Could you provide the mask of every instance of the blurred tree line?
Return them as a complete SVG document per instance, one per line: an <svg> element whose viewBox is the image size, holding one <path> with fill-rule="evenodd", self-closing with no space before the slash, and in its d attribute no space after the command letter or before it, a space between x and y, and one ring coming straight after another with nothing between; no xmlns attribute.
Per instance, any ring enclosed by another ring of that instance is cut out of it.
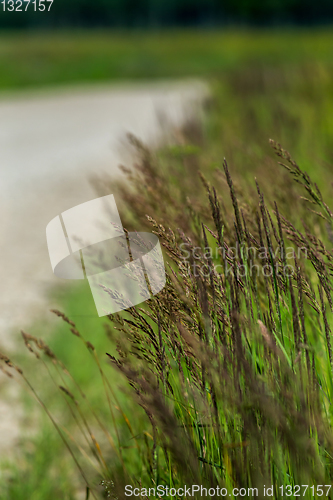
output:
<svg viewBox="0 0 333 500"><path fill-rule="evenodd" d="M204 26L214 26L238 23L259 25L290 24L319 24L333 21L333 0L55 0L50 12L34 12L32 2L26 12L4 12L3 1L0 10L0 24L1 28L59 27L73 26L82 27L96 26L125 27L141 27ZM21 0L4 0L9 6Z"/></svg>

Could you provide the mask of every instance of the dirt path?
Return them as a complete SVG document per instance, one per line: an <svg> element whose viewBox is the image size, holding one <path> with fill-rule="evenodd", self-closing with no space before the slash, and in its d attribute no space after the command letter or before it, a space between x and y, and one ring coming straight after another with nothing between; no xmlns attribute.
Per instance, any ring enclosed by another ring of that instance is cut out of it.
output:
<svg viewBox="0 0 333 500"><path fill-rule="evenodd" d="M89 173L99 174L106 170L119 177L118 165L124 158L124 150L120 147L126 133L130 131L153 146L163 139L167 130L182 124L189 113L196 112L207 95L207 88L199 82L184 82L135 87L78 89L50 91L38 94L25 94L0 97L0 321L0 349L11 350L16 331L27 326L38 311L46 310L45 290L54 284L56 279L52 273L46 244L45 229L48 222L62 211L96 197L88 181ZM14 419L13 408L3 401L0 405L0 452L6 450L18 435L18 413ZM0 398L5 380L0 376ZM11 398L12 406L15 399L15 393Z"/></svg>
<svg viewBox="0 0 333 500"><path fill-rule="evenodd" d="M54 217L65 210L95 197L87 179L90 173L98 174L107 170L119 176L118 165L124 159L121 144L126 133L130 131L146 142L155 145L162 139L166 130L161 128L161 117L167 128L180 125L193 107L198 105L207 91L200 83L182 84L173 83L146 87L118 89L113 88L61 91L54 93L18 96L0 100L0 304L0 344L8 343L11 328L18 325L23 328L30 319L33 309L40 307L44 287L54 282L46 245L45 230L47 223Z"/></svg>

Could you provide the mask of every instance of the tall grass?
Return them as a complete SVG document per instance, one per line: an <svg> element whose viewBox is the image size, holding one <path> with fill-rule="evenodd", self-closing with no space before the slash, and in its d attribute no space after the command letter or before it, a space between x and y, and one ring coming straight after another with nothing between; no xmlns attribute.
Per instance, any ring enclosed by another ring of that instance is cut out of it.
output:
<svg viewBox="0 0 333 500"><path fill-rule="evenodd" d="M214 78L223 76L226 71L234 70L248 64L286 66L291 70L293 65L301 63L305 64L318 63L330 66L332 38L331 28L281 30L226 28L222 30L196 30L128 31L88 30L54 31L0 32L0 90L6 90L31 88L35 89L43 86L133 80L143 80L197 77Z"/></svg>
<svg viewBox="0 0 333 500"><path fill-rule="evenodd" d="M148 488L160 484L177 488L185 484L199 484L211 488L258 488L259 497L263 497L264 485L273 485L275 497L282 485L330 485L332 478L333 435L331 425L332 373L332 355L330 322L328 309L332 310L331 290L332 252L326 246L333 217L318 188L282 147L272 141L272 146L289 172L301 186L315 210L311 213L312 227L304 223L303 232L293 225L303 214L290 214L290 200L286 197L284 205L266 201L258 178L256 198L244 200L239 194L226 161L213 186L200 174L207 201L201 199L195 209L189 200L185 210L179 187L170 185L154 164L149 151L136 142L141 158L137 168L141 184L151 187L144 195L126 193L137 212L151 212L148 222L159 237L166 251L168 275L165 289L142 307L129 309L125 314L109 316L106 329L117 353L107 354L109 360L129 382L132 398L145 412L140 435L136 434L130 418L123 412L116 399L106 360L99 358L93 345L83 339L75 324L60 311L52 311L69 325L70 332L84 343L88 353L94 358L105 388L105 402L110 410L110 417L102 421L97 408L81 409L85 396L68 374L67 369L43 341L23 332L25 345L39 360L56 369L63 383L55 382L66 400L78 428L68 436L41 402L76 463L89 492L96 499L99 494L94 484L99 476L107 494L123 498L125 483ZM123 424L128 427L127 445L121 440L114 415L115 410L122 412ZM90 466L87 473L73 448L73 440ZM25 377L5 355L0 356L6 368L14 368ZM232 211L221 200L229 193ZM196 165L193 159L184 167L189 171ZM161 223L167 216L170 222L167 228Z"/></svg>

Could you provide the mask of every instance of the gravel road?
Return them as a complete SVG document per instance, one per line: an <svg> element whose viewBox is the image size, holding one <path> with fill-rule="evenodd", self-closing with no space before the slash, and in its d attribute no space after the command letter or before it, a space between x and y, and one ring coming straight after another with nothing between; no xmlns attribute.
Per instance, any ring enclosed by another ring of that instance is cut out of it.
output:
<svg viewBox="0 0 333 500"><path fill-rule="evenodd" d="M46 290L57 282L52 272L46 244L45 227L50 220L67 209L96 197L88 179L90 174L100 174L104 171L112 172L115 177L119 176L118 164L124 160L123 140L126 133L130 132L154 147L163 140L167 129L180 126L185 120L189 113L197 112L207 95L207 88L200 82L174 82L152 85L111 87L77 88L0 96L0 294L0 349L11 350L14 344L13 340L20 328L26 328L37 313L47 309ZM14 394L8 401L0 403L0 453L8 448L19 434L18 415L13 414ZM3 393L4 379L0 376L0 398Z"/></svg>
<svg viewBox="0 0 333 500"><path fill-rule="evenodd" d="M12 327L24 327L30 319L33 310L40 307L43 301L43 290L56 281L51 269L46 245L45 230L47 223L61 212L95 197L88 180L89 174L99 174L106 170L119 177L118 165L124 158L123 139L128 131L154 146L162 140L167 128L179 126L207 94L206 88L199 82L150 85L150 86L114 88L75 89L15 96L0 99L0 264L0 344L8 343Z"/></svg>

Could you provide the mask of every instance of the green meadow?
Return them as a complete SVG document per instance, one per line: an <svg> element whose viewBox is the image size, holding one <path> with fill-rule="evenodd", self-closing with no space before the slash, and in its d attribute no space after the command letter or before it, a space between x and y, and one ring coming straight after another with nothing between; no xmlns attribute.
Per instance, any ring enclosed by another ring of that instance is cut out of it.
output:
<svg viewBox="0 0 333 500"><path fill-rule="evenodd" d="M0 88L5 90L29 88L61 84L90 83L138 79L142 80L197 77L219 77L229 70L237 68L245 64L272 65L283 64L287 66L302 63L306 64L320 62L330 65L332 40L331 30L326 28L321 30L239 30L228 29L222 32L201 30L148 32L135 31L131 32L86 31L60 32L27 32L1 33L0 38Z"/></svg>

